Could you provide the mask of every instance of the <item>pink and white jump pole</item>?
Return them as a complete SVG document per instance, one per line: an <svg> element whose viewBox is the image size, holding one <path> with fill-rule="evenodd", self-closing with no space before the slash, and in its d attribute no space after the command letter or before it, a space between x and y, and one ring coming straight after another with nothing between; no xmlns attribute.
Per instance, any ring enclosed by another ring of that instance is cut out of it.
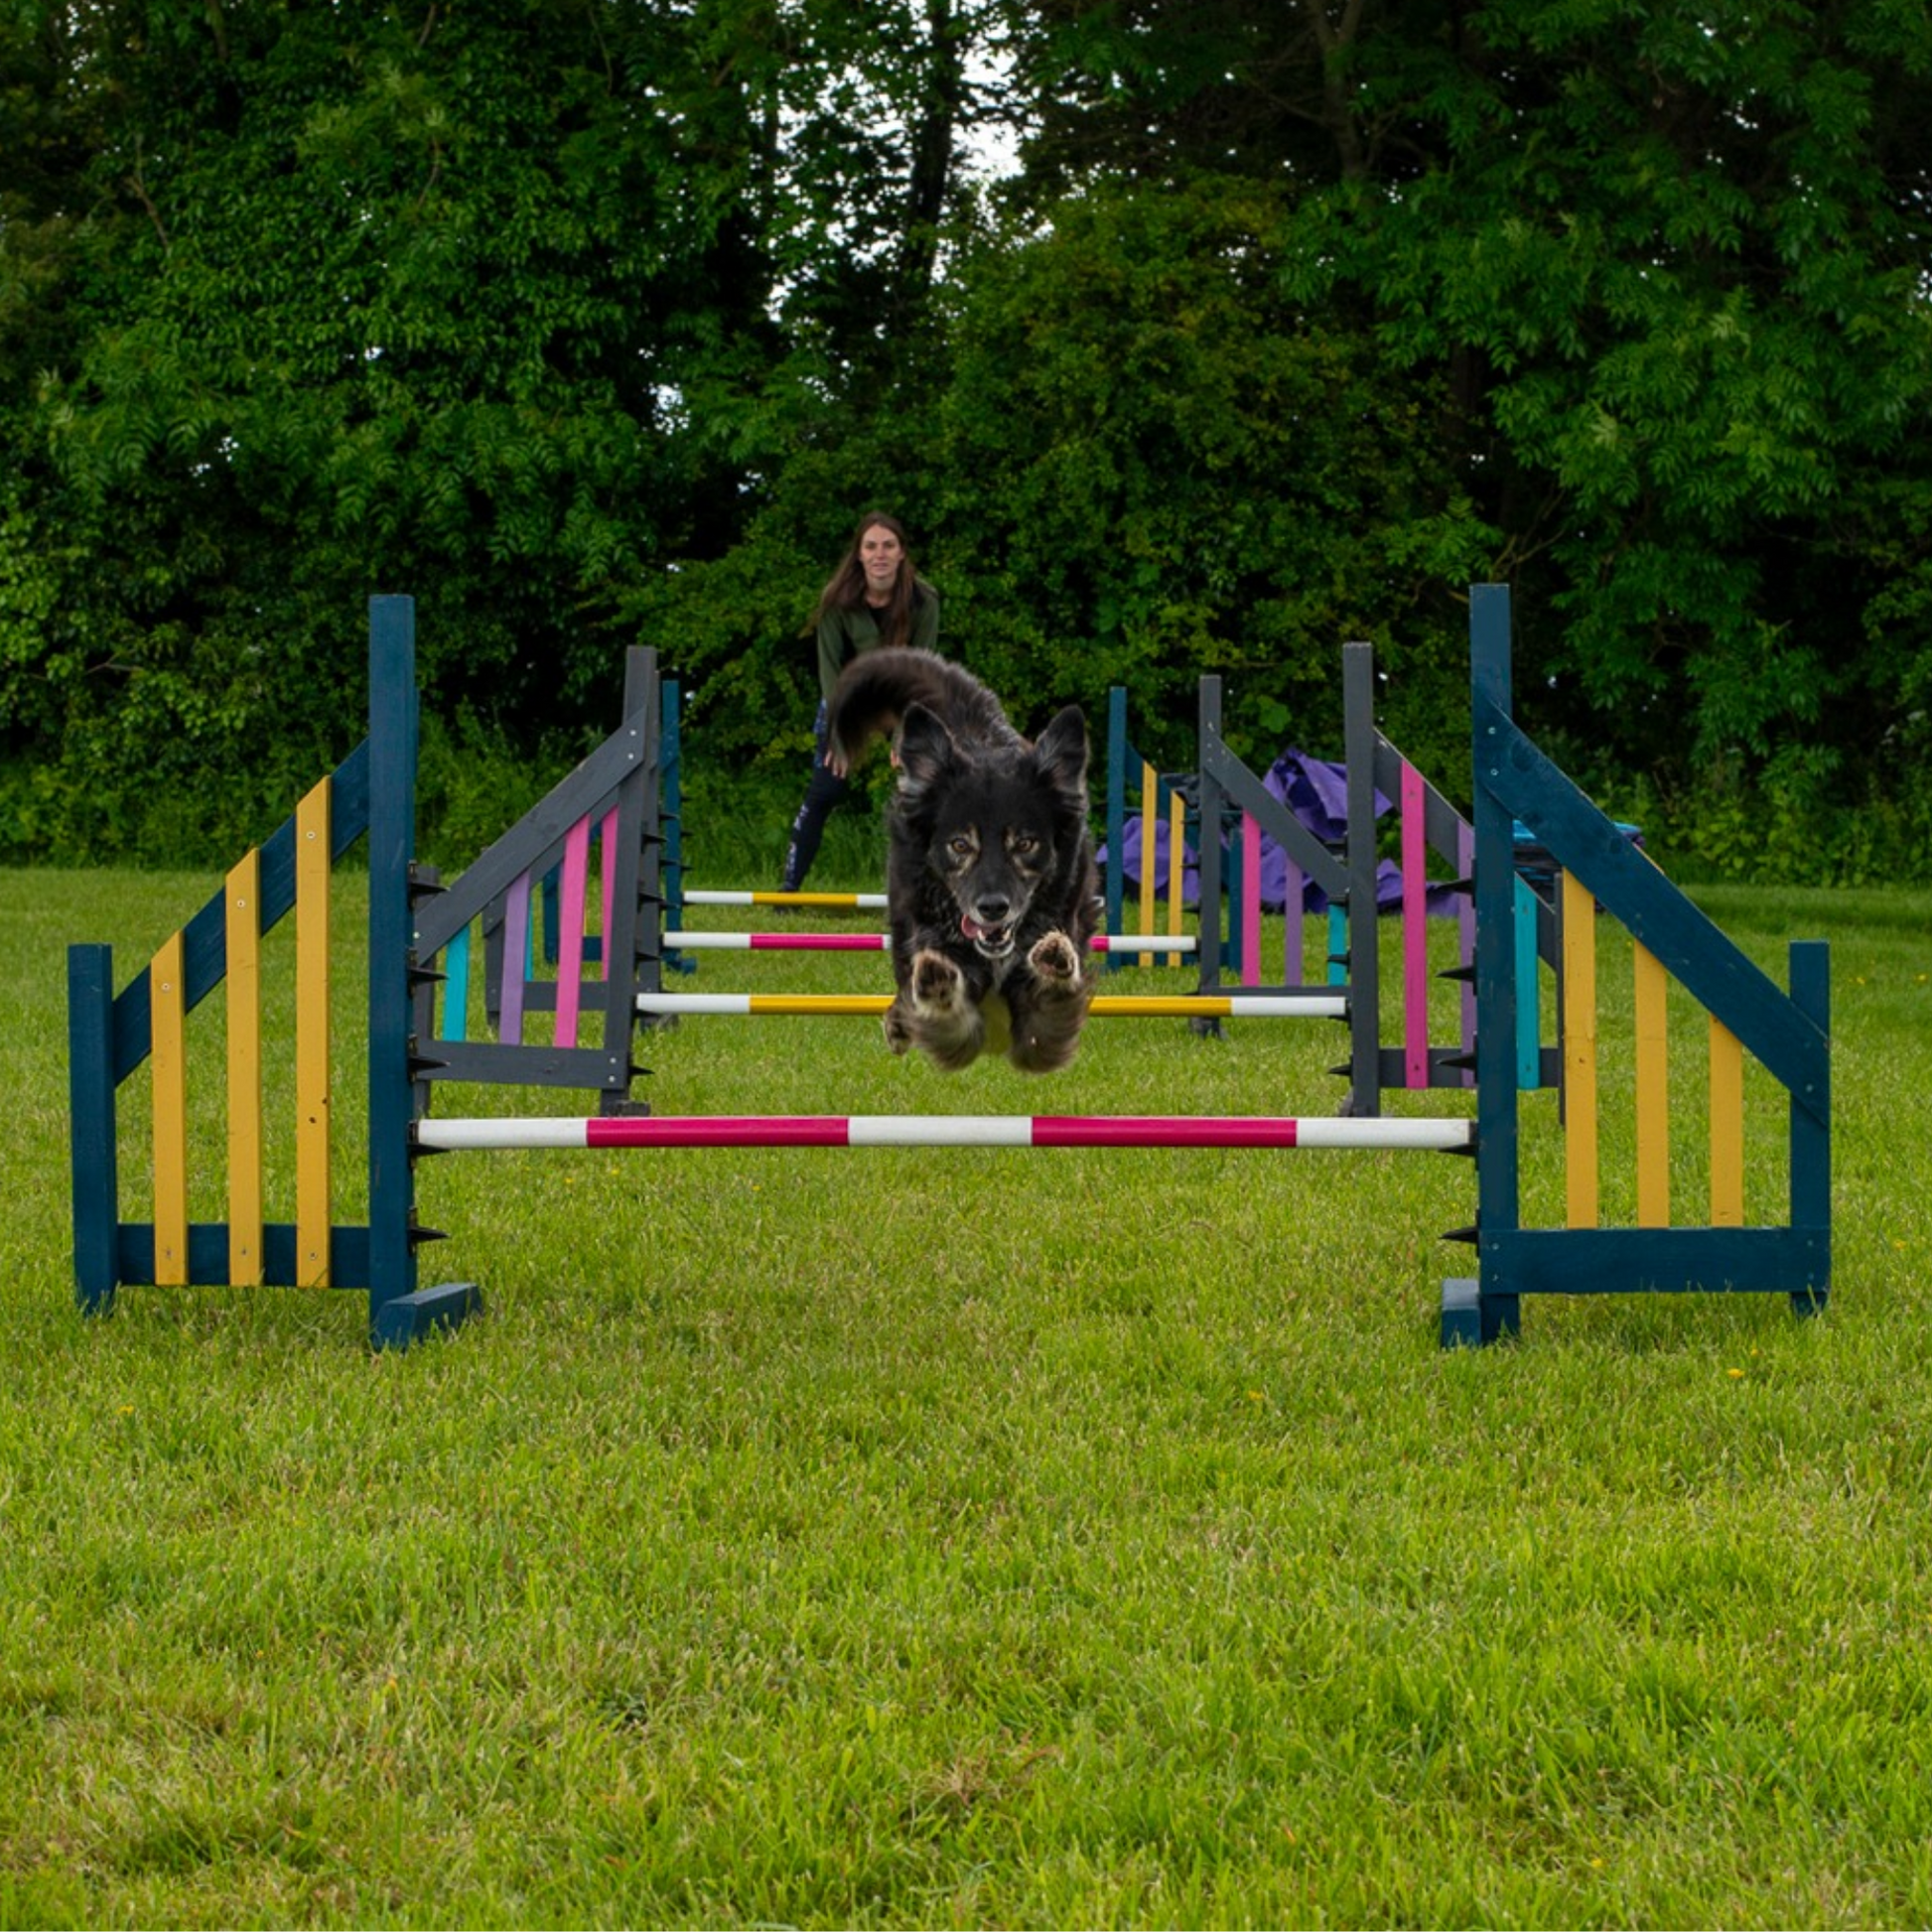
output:
<svg viewBox="0 0 1932 1932"><path fill-rule="evenodd" d="M416 1144L422 1151L806 1147L1192 1148L1377 1150L1471 1152L1475 1143L1473 1122L1456 1119L1431 1119L1164 1116L756 1116L423 1119L416 1126Z"/></svg>

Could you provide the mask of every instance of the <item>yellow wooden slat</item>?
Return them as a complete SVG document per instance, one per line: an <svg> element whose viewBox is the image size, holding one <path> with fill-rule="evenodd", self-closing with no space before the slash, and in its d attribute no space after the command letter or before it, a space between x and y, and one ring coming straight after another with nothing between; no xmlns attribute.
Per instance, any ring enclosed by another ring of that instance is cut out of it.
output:
<svg viewBox="0 0 1932 1932"><path fill-rule="evenodd" d="M1714 1014L1710 1019L1710 1086L1711 1223L1715 1226L1742 1226L1744 1216L1743 1132L1743 1055L1740 1041Z"/></svg>
<svg viewBox="0 0 1932 1932"><path fill-rule="evenodd" d="M1661 962L1641 944L1633 944L1637 1215L1640 1226L1667 1226L1670 1219L1668 1050L1668 977Z"/></svg>
<svg viewBox="0 0 1932 1932"><path fill-rule="evenodd" d="M1158 775L1153 766L1144 760L1141 810L1142 844L1140 875L1139 931L1145 935L1155 931L1156 867L1158 846ZM1155 964L1155 955L1143 951L1136 960L1140 967L1147 968Z"/></svg>
<svg viewBox="0 0 1932 1932"><path fill-rule="evenodd" d="M1567 1218L1571 1227L1594 1227L1598 1219L1597 1014L1595 975L1595 909L1592 896L1571 874L1562 874L1564 1006L1564 1050Z"/></svg>
<svg viewBox="0 0 1932 1932"><path fill-rule="evenodd" d="M1170 839L1168 881L1169 902L1169 934L1176 936L1182 932L1184 862L1183 838L1185 819L1185 803L1176 791L1170 797ZM1180 954L1169 954L1169 964L1179 964Z"/></svg>
<svg viewBox="0 0 1932 1932"><path fill-rule="evenodd" d="M251 850L228 873L225 886L229 1281L233 1285L260 1285L263 1279L262 1089L260 983L259 851Z"/></svg>
<svg viewBox="0 0 1932 1932"><path fill-rule="evenodd" d="M329 1286L331 1199L330 1127L330 780L325 778L301 801L296 814L296 1100L297 1210L296 1215L297 1281L300 1286Z"/></svg>
<svg viewBox="0 0 1932 1932"><path fill-rule="evenodd" d="M181 1286L189 1283L184 940L179 931L154 955L150 965L151 1035L150 1040L153 1142L154 1282L159 1286Z"/></svg>

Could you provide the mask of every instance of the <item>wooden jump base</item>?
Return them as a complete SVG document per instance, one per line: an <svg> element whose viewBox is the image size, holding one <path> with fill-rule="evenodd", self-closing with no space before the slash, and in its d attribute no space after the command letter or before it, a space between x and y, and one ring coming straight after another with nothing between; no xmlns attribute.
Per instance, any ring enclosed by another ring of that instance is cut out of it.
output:
<svg viewBox="0 0 1932 1932"><path fill-rule="evenodd" d="M667 929L660 936L666 951L738 950L802 951L890 951L892 937L885 933L800 932L796 933L744 932ZM1150 939L1118 934L1094 934L1087 943L1095 953L1133 953L1147 951L1189 955L1197 950L1198 940L1193 934L1158 935Z"/></svg>
<svg viewBox="0 0 1932 1932"><path fill-rule="evenodd" d="M1089 1004L1088 1017L1102 1019L1141 1018L1346 1018L1347 1001L1312 989L1305 995L1136 996L1096 995ZM682 1015L750 1018L883 1016L893 1003L892 994L714 994L656 993L637 996L637 1011L654 1016Z"/></svg>
<svg viewBox="0 0 1932 1932"><path fill-rule="evenodd" d="M417 1157L463 1145L633 1148L800 1146L1417 1149L1474 1156L1473 1274L1443 1285L1443 1343L1484 1343L1516 1330L1523 1294L1781 1292L1799 1313L1823 1307L1831 1281L1829 958L1821 941L1792 944L1788 994L1738 951L1537 749L1510 715L1508 591L1471 588L1472 905L1474 1053L1380 1045L1369 1005L1335 986L1095 1001L1099 1014L1346 1018L1352 1092L1376 1097L1391 1052L1431 1086L1474 1080L1475 1120L1382 1120L1373 1105L1344 1117L654 1117L631 1099L640 1015L708 1010L882 1013L889 996L664 995L658 981L665 754L654 652L628 651L621 728L457 878L445 884L413 860L418 720L412 601L370 601L370 734L118 992L107 946L69 948L69 1087L76 1299L103 1313L122 1285L366 1289L371 1342L397 1346L482 1307L474 1282L419 1286L418 1248L441 1237L416 1218ZM602 848L598 944L574 915L552 1039L471 1038L436 1024L438 998L466 1013L472 935L506 905L528 910L531 882L558 866L575 915L587 909L592 827ZM367 835L367 1223L335 1221L330 1154L330 862ZM1598 1215L1597 931L1607 921L1631 935L1634 963L1636 1226L1601 1226ZM296 920L295 1214L275 1221L264 1212L261 936L289 914ZM1672 1224L1665 989L1673 977L1709 1018L1709 1223ZM227 1217L190 1222L188 1017L215 989L226 995ZM1772 1187L1784 1217L1746 1224L1742 1072L1747 1054L1788 1105L1788 1161ZM1518 1135L1526 1103L1553 1117L1551 1067L1562 1071L1568 1225L1524 1227ZM437 1120L432 1096L447 1083L562 1087L598 1095L597 1116L578 1120ZM1293 844L1289 816L1218 744L1218 682L1203 679L1203 791L1216 818L1231 811ZM152 1144L132 1167L152 1183L152 1217L121 1219L117 1107L121 1085L146 1066ZM1514 853L1519 823L1558 872L1556 966L1523 908ZM1351 897L1349 971L1359 978L1374 941L1359 890L1330 869ZM727 903L853 903L867 895L746 895ZM1402 773L1437 851L1433 796ZM1220 901L1212 841L1206 842L1203 898ZM1557 1045L1540 1044L1534 1012L1559 1019ZM1347 646L1348 677L1366 677L1365 647ZM1220 953L1202 922L1209 980Z"/></svg>
<svg viewBox="0 0 1932 1932"><path fill-rule="evenodd" d="M1475 1144L1473 1122L1449 1120L1173 1116L655 1116L640 1118L426 1119L416 1126L416 1146L444 1152L470 1150L737 1148L824 1147L829 1148L1286 1149L1390 1150L1469 1153Z"/></svg>

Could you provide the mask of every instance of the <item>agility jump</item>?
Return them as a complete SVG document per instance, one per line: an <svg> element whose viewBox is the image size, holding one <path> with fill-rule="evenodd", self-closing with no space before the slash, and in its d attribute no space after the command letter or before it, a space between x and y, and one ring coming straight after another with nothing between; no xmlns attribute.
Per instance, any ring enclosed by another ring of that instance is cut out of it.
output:
<svg viewBox="0 0 1932 1932"><path fill-rule="evenodd" d="M1345 804L1329 809L1326 833L1312 829L1225 744L1220 678L1200 680L1195 768L1188 773L1158 772L1129 737L1127 691L1109 692L1104 815L1106 931L1090 942L1114 967L1132 960L1195 966L1200 1000L1190 1008L1144 1010L1210 1028L1225 1019L1347 1017L1351 1031L1348 1111L1376 1115L1387 1090L1468 1089L1474 1085L1473 827L1375 724L1373 647L1351 642L1342 649ZM675 923L683 906L827 903L853 910L884 896L679 891L667 866L661 964L688 970L708 951L789 952L887 950L888 935L847 931L752 933L693 930ZM1524 994L1518 1010L1518 1080L1528 1091L1558 1083L1555 1048L1540 1045L1537 959L1557 964L1554 905L1519 879L1515 914ZM1429 920L1445 901L1452 910L1463 962L1455 1019L1446 1037L1432 1034ZM1263 852L1271 843L1280 868L1282 979L1263 979ZM1384 1040L1380 914L1390 908L1399 931L1398 1038ZM1341 1011L1311 998L1306 968L1311 923L1321 944L1315 984L1346 1004ZM1186 873L1197 868L1200 933L1181 931ZM1399 859L1380 859L1376 821L1385 807L1394 813ZM1138 929L1129 929L1127 856L1138 837ZM661 1013L801 1012L760 1006L669 1005ZM676 685L666 680L663 714L666 743L677 733ZM666 784L666 826L679 815L676 787ZM1166 896L1166 930L1156 931L1157 900ZM1310 888L1326 912L1304 910Z"/></svg>
<svg viewBox="0 0 1932 1932"><path fill-rule="evenodd" d="M1350 1026L1347 1111L1362 1118L1379 1114L1386 1089L1473 1086L1474 994L1465 976L1455 1039L1432 1044L1429 1034L1430 972L1425 922L1431 897L1450 897L1458 903L1463 957L1472 956L1473 911L1467 884L1473 829L1375 727L1372 646L1351 642L1342 651L1347 790L1346 816L1327 839L1311 830L1224 743L1220 678L1200 680L1196 770L1184 776L1157 772L1129 741L1125 689L1109 693L1105 798L1106 858L1103 879L1107 930L1089 942L1113 967L1130 959L1196 965L1199 990L1162 1006L1114 1007L1101 995L1092 1013L1185 1019L1201 1030L1228 1020L1341 1018ZM690 970L705 951L790 952L887 950L886 934L842 932L753 933L694 931L676 923L686 906L830 903L851 909L882 896L686 891L668 864L659 952L661 967ZM1396 802L1401 830L1400 905L1403 931L1402 1044L1383 1045L1379 949L1380 874L1375 816L1381 796ZM717 1000L678 995L650 1007L653 1014L874 1013L882 1009L823 996L819 1007L769 1005L763 996L736 994ZM1262 978L1264 840L1283 856L1282 980ZM1200 933L1180 930L1190 796L1215 837L1200 839ZM1137 774L1141 799L1139 930L1126 931L1123 911L1130 784ZM1325 958L1314 986L1305 979L1304 883L1326 899ZM1524 885L1518 897L1528 946L1554 960L1554 930L1549 909ZM661 727L666 746L677 740L679 704L675 681L665 680ZM1518 1075L1530 1086L1553 1083L1556 1065L1530 1050ZM667 834L682 822L678 785L668 779L663 792ZM1165 870L1169 927L1155 931L1156 876ZM1533 1034L1537 1022L1533 974L1520 1028ZM1432 853L1449 880L1428 880Z"/></svg>
<svg viewBox="0 0 1932 1932"><path fill-rule="evenodd" d="M1196 871L1202 990L1216 993L1229 972L1247 989L1288 990L1303 984L1312 924L1321 947L1322 983L1348 996L1353 1024L1349 1110L1372 1114L1386 1091L1473 1087L1475 1035L1473 826L1375 724L1372 646L1351 642L1342 649L1343 759L1335 768L1306 763L1290 780L1308 788L1320 829L1309 826L1224 742L1221 680L1202 678L1194 770L1159 772L1128 738L1127 693L1118 687L1110 694L1104 886L1112 923L1127 899L1129 854L1138 843L1139 949L1124 938L1118 951L1141 950L1144 965L1165 942L1155 931L1157 900L1166 897L1168 932L1179 932L1188 869ZM1540 1046L1537 961L1558 964L1554 902L1518 878L1515 914L1519 957L1518 1080L1526 1092L1558 1084L1555 1048ZM1429 921L1444 910L1455 920L1461 961L1456 1017L1446 1037L1432 1029ZM1278 857L1283 983L1266 988L1259 961L1270 901L1264 897L1264 853L1270 841ZM1380 959L1384 923L1377 913L1391 913L1399 934L1398 1040L1384 1039ZM1383 860L1375 827L1386 809L1395 815L1397 858ZM1128 810L1137 773L1141 802L1138 817Z"/></svg>
<svg viewBox="0 0 1932 1932"><path fill-rule="evenodd" d="M628 653L621 727L524 818L447 885L413 862L417 717L411 600L371 600L371 734L118 993L108 947L69 948L69 1035L76 1296L84 1310L105 1312L121 1286L277 1285L367 1291L371 1342L399 1346L482 1306L474 1282L419 1285L419 1248L442 1237L416 1219L416 1159L458 1147L1094 1147L1408 1148L1474 1157L1473 1273L1444 1285L1443 1343L1484 1343L1517 1329L1522 1295L1718 1291L1784 1293L1800 1312L1823 1307L1831 1283L1829 959L1822 942L1793 944L1788 995L1734 948L1521 733L1509 713L1509 597L1501 586L1471 590L1475 1116L1424 1120L1144 1117L657 1119L629 1099L642 1004L661 995L655 916L662 895L660 696L653 653ZM553 864L588 877L593 830L603 845L601 956L556 993L557 1038L468 1039L450 1016L476 933ZM369 854L367 1222L335 1218L329 1100L329 864L365 835ZM1519 1020L1534 1000L1537 946L1525 943L1514 847L1520 821L1559 867L1557 1040L1534 1056L1563 1074L1567 1188L1564 1226L1524 1226L1520 1167L1522 1109L1555 1104L1521 1079ZM1637 1226L1599 1226L1596 1037L1597 931L1607 922L1632 934L1637 1013ZM297 929L297 1202L292 1219L269 1221L262 1210L260 939L291 913ZM1672 1225L1662 988L1674 978L1711 1017L1710 1204L1691 1225ZM219 986L227 996L228 1204L224 1222L188 1221L187 1017ZM1787 1213L1747 1226L1743 1178L1742 1067L1747 1054L1783 1090L1789 1111ZM598 1095L597 1117L565 1122L438 1119L436 1090L464 1082L568 1087ZM117 1092L144 1064L151 1067L152 1213L121 1219ZM1463 1069L1433 1060L1416 1070L1445 1085Z"/></svg>

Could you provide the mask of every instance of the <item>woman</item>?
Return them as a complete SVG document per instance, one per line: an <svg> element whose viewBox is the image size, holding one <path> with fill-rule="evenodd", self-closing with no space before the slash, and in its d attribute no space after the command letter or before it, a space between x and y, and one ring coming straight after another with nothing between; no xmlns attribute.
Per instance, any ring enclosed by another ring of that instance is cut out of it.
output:
<svg viewBox="0 0 1932 1932"><path fill-rule="evenodd" d="M881 647L911 646L934 650L938 637L939 600L933 587L918 577L906 545L904 527L893 516L875 511L860 522L850 549L820 595L814 615L821 696L814 727L814 753L810 782L792 826L780 890L800 891L818 849L827 817L850 790L849 778L833 770L826 760L825 727L829 697L845 664L860 653Z"/></svg>

